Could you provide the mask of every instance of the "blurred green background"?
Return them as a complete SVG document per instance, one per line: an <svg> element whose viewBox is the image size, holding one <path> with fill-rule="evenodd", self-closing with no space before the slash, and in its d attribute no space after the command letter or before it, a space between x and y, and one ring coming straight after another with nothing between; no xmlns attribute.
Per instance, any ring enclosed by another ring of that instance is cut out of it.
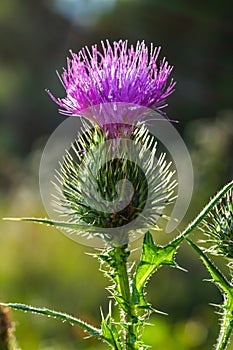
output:
<svg viewBox="0 0 233 350"><path fill-rule="evenodd" d="M44 90L48 88L60 97L64 94L54 70L62 71L69 48L78 51L83 45L90 45L106 38L110 40L127 39L132 43L142 39L162 46L162 53L175 68L173 75L178 82L175 93L169 98L168 116L180 121L177 127L189 149L192 158L195 176L195 183L193 199L186 218L180 228L201 209L211 195L232 178L233 120L232 89L233 57L232 45L233 33L233 2L229 0L219 1L152 0L130 1L104 0L0 0L0 7L0 187L0 216L46 216L41 202L38 183L38 171L41 154L47 138L64 119L57 112L57 106L50 101ZM91 248L81 246L68 239L55 229L24 223L0 222L0 300L25 303L52 308L74 314L96 325L100 320L100 306L107 311L108 294L105 290L107 282L98 270L98 263L84 252L94 252ZM188 273L168 268L161 269L148 285L148 298L157 309L167 312L168 316L153 316L153 326L145 328L145 340L153 349L168 350L210 349L214 344L218 329L218 318L213 307L208 304L221 302L221 294L212 284L202 281L209 276L195 254L184 243L177 255L177 261ZM83 340L84 334L80 329L35 315L13 312L12 317L15 323L18 341L23 350L106 349L106 345L101 345L92 339ZM131 259L137 259L139 252L135 252ZM140 240L134 246L140 246Z"/></svg>

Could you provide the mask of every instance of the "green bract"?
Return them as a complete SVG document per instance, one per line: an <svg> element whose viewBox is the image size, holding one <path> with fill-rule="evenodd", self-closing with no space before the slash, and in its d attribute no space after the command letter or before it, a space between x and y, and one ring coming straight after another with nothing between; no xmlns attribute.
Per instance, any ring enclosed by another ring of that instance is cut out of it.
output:
<svg viewBox="0 0 233 350"><path fill-rule="evenodd" d="M111 242L122 244L127 241L126 234L133 230L139 231L157 227L157 221L166 205L171 202L176 183L172 178L173 173L170 169L170 165L162 154L156 159L156 139L149 132L145 126L136 126L129 137L109 139L103 130L96 126L85 130L83 134L79 134L76 140L66 154L60 168L60 172L57 176L58 181L56 185L58 196L56 203L62 217L70 223L91 226L91 236L95 235ZM84 234L75 230L69 232L75 234Z"/></svg>

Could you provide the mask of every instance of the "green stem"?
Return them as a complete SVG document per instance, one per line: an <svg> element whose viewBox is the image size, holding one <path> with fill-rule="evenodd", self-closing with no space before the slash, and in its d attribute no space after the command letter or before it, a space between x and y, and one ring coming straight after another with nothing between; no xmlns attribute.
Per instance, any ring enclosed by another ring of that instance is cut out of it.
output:
<svg viewBox="0 0 233 350"><path fill-rule="evenodd" d="M113 254L115 262L115 271L117 299L119 306L121 309L121 316L124 323L125 332L124 336L125 346L123 349L128 350L134 350L138 348L136 344L137 340L136 327L135 328L137 318L134 314L134 307L131 301L131 296L130 281L128 273L127 264L128 255L127 246L123 246L117 247L113 249ZM118 302L122 299L122 301Z"/></svg>
<svg viewBox="0 0 233 350"><path fill-rule="evenodd" d="M114 248L115 263L117 268L117 277L118 281L119 291L125 302L129 301L130 297L130 291L128 274L127 267L127 260L128 254L126 251L126 246L120 246L122 247L118 247Z"/></svg>
<svg viewBox="0 0 233 350"><path fill-rule="evenodd" d="M233 326L233 295L228 293L227 297L225 309L223 316L223 318L221 324L220 334L217 342L216 349L217 350L224 350L226 349L228 344L229 344L230 338L232 332Z"/></svg>

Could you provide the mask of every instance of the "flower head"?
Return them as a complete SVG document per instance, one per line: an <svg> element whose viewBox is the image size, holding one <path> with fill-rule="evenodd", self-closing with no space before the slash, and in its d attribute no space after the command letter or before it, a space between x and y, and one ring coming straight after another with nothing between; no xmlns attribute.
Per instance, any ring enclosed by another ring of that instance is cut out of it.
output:
<svg viewBox="0 0 233 350"><path fill-rule="evenodd" d="M129 46L127 41L120 40L119 42L114 42L112 47L108 41L102 43L102 52L99 51L97 45L92 46L91 51L86 47L76 54L71 51L71 59L67 58L67 67L60 78L66 92L66 97L62 98L56 98L48 91L49 96L60 106L60 113L66 115L79 115L89 107L105 104L122 103L130 104L149 108L161 112L167 106L166 99L174 90L175 82L169 79L173 67L169 65L165 58L158 64L157 61L160 49L151 45L150 51L143 41L137 42L136 46ZM124 123L123 116L124 113L118 113L117 123ZM107 123L114 123L117 121L112 119L112 113L107 113L108 117Z"/></svg>
<svg viewBox="0 0 233 350"><path fill-rule="evenodd" d="M150 227L157 228L157 221L166 205L171 202L175 184L172 178L173 173L169 168L170 164L166 162L164 153L157 160L156 154L156 139L149 131L146 125L139 124L147 118L155 119L153 111L161 112L166 105L166 98L173 92L175 83L172 79L168 82L172 68L164 58L158 65L157 63L160 48L153 48L153 44L150 51L144 42L138 42L136 46L129 46L127 41L114 42L112 46L107 40L102 46L102 53L98 50L97 45L92 46L91 52L85 47L77 54L71 53L72 58L67 60L67 67L60 78L67 95L63 98L56 98L49 92L50 97L60 106L60 113L67 115L76 115L87 118L91 123L83 123L84 128L63 159L58 177L56 200L56 209L70 224L86 226L85 235L91 232L90 237L100 237L112 244L125 244L129 238L127 233L146 230ZM70 234L76 233L69 229Z"/></svg>

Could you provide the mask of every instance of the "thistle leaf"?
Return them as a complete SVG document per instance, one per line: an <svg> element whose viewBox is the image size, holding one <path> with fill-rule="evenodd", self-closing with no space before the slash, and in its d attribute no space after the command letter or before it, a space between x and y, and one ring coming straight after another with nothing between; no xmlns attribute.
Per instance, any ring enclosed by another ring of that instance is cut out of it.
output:
<svg viewBox="0 0 233 350"><path fill-rule="evenodd" d="M231 294L232 292L232 287L231 285L224 276L220 270L216 267L202 250L193 242L189 239L187 239L187 241L190 245L198 254L204 263L208 270L213 280L211 281L214 283L223 291L227 294Z"/></svg>
<svg viewBox="0 0 233 350"><path fill-rule="evenodd" d="M102 338L108 343L115 349L117 350L121 350L122 349L120 344L118 340L119 336L119 333L116 326L113 321L111 314L111 309L105 319L101 310L102 321L101 324L102 334Z"/></svg>
<svg viewBox="0 0 233 350"><path fill-rule="evenodd" d="M92 326L81 320L71 315L69 315L65 313L59 312L45 308L39 308L28 305L16 303L1 303L0 305L9 307L9 308L26 312L29 312L39 314L58 319L69 322L71 325L75 325L80 327L84 329L86 331L92 336L94 336L102 338L101 330Z"/></svg>
<svg viewBox="0 0 233 350"><path fill-rule="evenodd" d="M154 244L152 236L148 230L144 237L141 259L135 273L133 283L133 303L138 305L138 307L152 309L145 300L143 292L146 284L157 269L163 265L170 265L176 267L175 259L174 257L177 247L177 242L172 242L164 247L157 246Z"/></svg>
<svg viewBox="0 0 233 350"><path fill-rule="evenodd" d="M58 221L53 221L46 218L40 218L26 217L16 218L12 218L8 217L10 218L3 218L3 220L8 221L16 221L31 222L40 224L44 224L49 226L53 226L63 228L67 228L73 230L79 230L83 232L88 232L93 230L94 231L95 230L92 225L90 225L86 224L86 225L68 222Z"/></svg>

